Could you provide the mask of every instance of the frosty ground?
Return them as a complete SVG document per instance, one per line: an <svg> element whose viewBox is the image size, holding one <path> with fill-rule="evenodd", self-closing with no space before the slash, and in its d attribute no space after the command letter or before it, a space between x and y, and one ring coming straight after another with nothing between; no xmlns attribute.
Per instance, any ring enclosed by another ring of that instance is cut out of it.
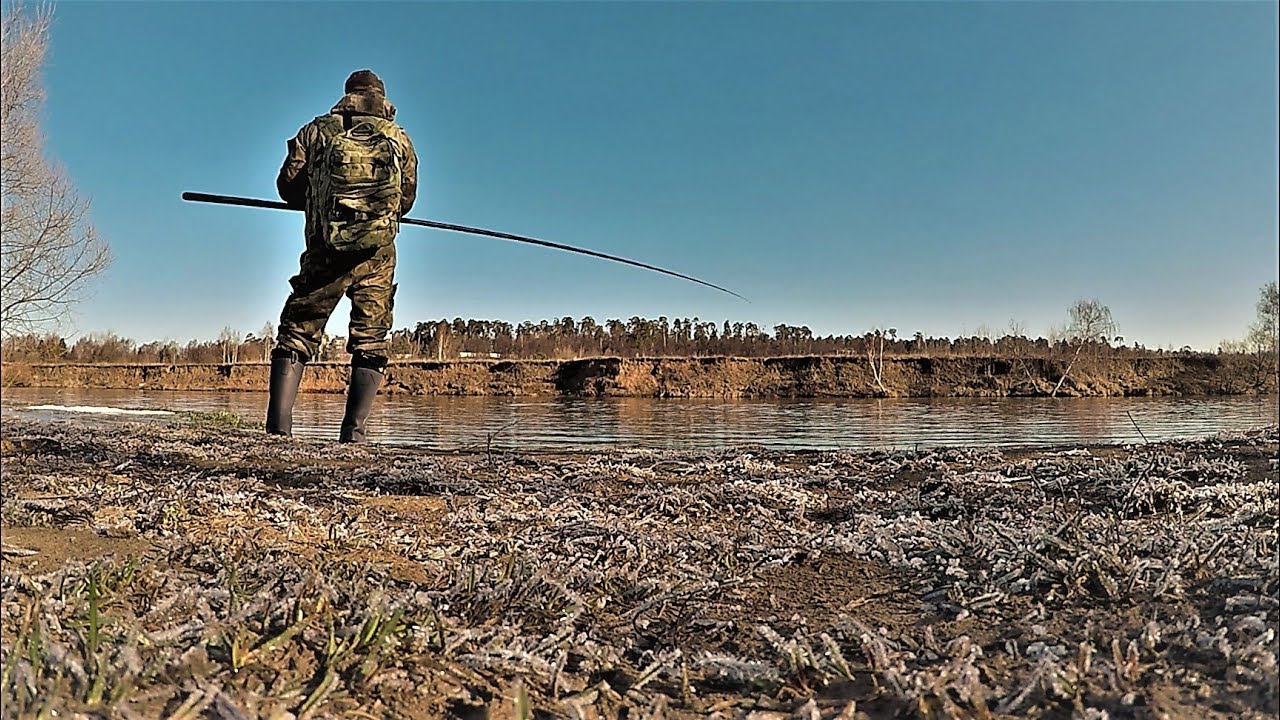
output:
<svg viewBox="0 0 1280 720"><path fill-rule="evenodd" d="M255 429L185 421L106 426L5 419L3 426L2 716L237 718L262 717L874 717L1274 718L1278 701L1277 429L1273 426L1201 440L1148 445L1017 451L987 449L785 453L744 446L713 452L624 451L565 453L466 451L450 453L272 438Z"/></svg>

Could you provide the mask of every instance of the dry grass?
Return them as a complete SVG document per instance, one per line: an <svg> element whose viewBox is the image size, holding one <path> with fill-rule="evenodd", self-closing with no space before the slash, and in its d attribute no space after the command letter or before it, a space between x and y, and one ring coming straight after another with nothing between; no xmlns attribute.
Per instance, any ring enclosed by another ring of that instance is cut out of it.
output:
<svg viewBox="0 0 1280 720"><path fill-rule="evenodd" d="M453 455L267 438L251 431L179 424L98 428L5 421L3 441L5 558L2 581L3 716L168 717L884 717L1273 717L1278 702L1276 428L1172 445L1008 454L989 450L788 453L740 447L719 452Z"/></svg>

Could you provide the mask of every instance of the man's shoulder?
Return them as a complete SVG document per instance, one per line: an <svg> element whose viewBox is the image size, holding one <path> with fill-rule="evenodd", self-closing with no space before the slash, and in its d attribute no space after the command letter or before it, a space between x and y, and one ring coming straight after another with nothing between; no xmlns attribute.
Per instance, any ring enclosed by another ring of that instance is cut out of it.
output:
<svg viewBox="0 0 1280 720"><path fill-rule="evenodd" d="M341 128L341 121L334 114L325 114L317 116L301 127L297 134L300 139L308 141L318 140L322 133L334 126L336 122L337 128Z"/></svg>
<svg viewBox="0 0 1280 720"><path fill-rule="evenodd" d="M392 121L388 121L390 126L394 131L398 137L399 140L412 149L413 144L409 134L399 124Z"/></svg>

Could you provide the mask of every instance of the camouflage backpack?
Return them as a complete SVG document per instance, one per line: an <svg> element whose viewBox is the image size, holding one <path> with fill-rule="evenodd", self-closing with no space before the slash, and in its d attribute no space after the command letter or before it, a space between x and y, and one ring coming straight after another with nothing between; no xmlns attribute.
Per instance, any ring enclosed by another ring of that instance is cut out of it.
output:
<svg viewBox="0 0 1280 720"><path fill-rule="evenodd" d="M345 129L338 114L317 117L322 142L315 159L310 165L310 224L328 247L340 251L373 249L391 243L398 233L402 174L405 154L393 122L378 117L358 115L351 118L351 128Z"/></svg>

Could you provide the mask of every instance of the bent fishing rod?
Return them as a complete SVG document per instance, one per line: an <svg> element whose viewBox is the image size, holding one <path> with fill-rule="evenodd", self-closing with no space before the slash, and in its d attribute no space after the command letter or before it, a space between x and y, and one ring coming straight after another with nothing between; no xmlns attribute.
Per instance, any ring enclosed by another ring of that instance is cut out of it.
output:
<svg viewBox="0 0 1280 720"><path fill-rule="evenodd" d="M617 262L687 280L731 295L748 302L746 298L726 288L683 274L645 263L586 249L514 234L441 222L401 217L399 223L514 241L575 253ZM183 191L181 198L186 201L283 210L300 210L281 202Z"/></svg>

